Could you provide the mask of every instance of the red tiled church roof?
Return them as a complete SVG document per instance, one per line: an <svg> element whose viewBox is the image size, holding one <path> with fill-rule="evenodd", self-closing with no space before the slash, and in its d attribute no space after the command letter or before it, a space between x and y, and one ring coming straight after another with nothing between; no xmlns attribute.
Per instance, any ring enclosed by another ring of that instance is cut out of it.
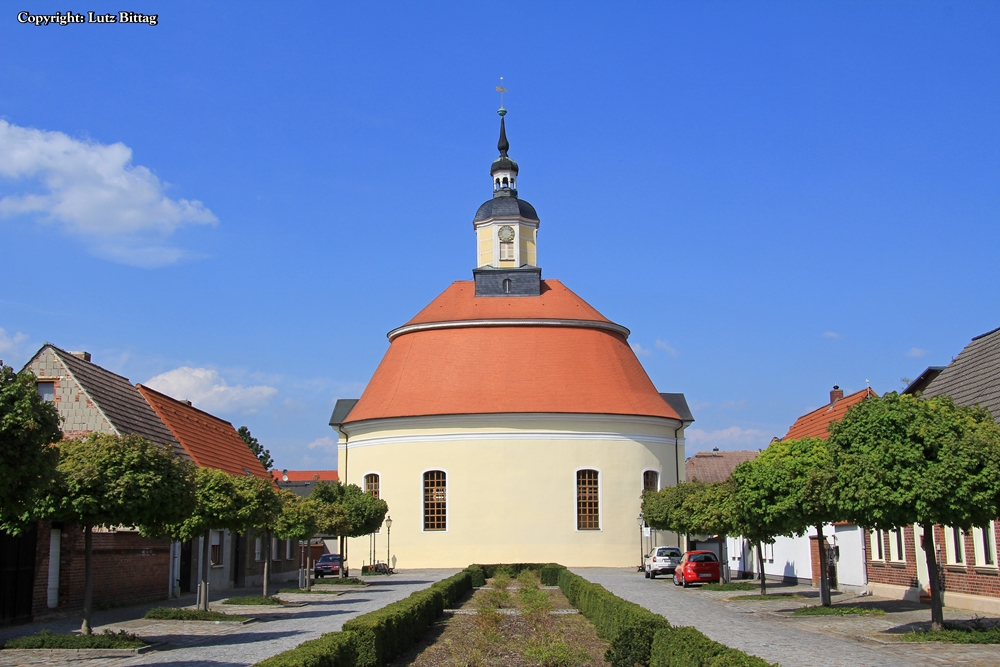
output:
<svg viewBox="0 0 1000 667"><path fill-rule="evenodd" d="M314 480L327 482L338 481L338 470L287 470L288 482L293 482L314 481ZM275 469L271 471L273 479L279 482L284 481L283 478L284 471Z"/></svg>
<svg viewBox="0 0 1000 667"><path fill-rule="evenodd" d="M869 387L854 393L832 401L831 403L798 418L782 439L797 439L807 437L816 437L825 439L829 436L828 429L830 424L843 418L848 409L870 395L877 396Z"/></svg>
<svg viewBox="0 0 1000 667"><path fill-rule="evenodd" d="M499 297L476 297L473 281L455 282L404 326L454 322L452 327L404 330L393 336L390 347L345 423L382 418L433 415L501 413L577 413L639 415L679 419L675 410L659 395L618 327L558 281L544 281L541 296ZM477 326L469 321L504 320L493 326ZM561 326L559 320L573 321Z"/></svg>
<svg viewBox="0 0 1000 667"><path fill-rule="evenodd" d="M254 455L230 423L140 384L137 388L153 409L178 440L198 467L209 467L219 469L234 475L246 475L248 470L252 475L266 479L271 478L266 469Z"/></svg>

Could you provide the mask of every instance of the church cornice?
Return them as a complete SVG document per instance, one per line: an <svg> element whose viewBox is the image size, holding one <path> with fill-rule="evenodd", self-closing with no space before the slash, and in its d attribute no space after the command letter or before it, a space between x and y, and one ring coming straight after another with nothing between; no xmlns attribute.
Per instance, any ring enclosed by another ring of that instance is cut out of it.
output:
<svg viewBox="0 0 1000 667"><path fill-rule="evenodd" d="M554 327L581 328L603 330L622 335L626 340L630 334L630 330L616 323L587 320L555 319L542 319L528 318L526 319L481 319L434 322L405 325L389 332L387 336L390 341L402 335L422 331L441 329L484 327L515 327L519 326L534 327Z"/></svg>

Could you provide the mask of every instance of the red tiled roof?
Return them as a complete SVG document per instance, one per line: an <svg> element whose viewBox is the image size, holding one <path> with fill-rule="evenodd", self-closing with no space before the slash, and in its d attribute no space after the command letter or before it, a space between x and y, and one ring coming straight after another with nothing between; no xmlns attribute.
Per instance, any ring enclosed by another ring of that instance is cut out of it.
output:
<svg viewBox="0 0 1000 667"><path fill-rule="evenodd" d="M288 482L314 481L315 480L329 482L338 481L338 470L287 470ZM275 481L281 482L284 473L281 470L273 469L271 473Z"/></svg>
<svg viewBox="0 0 1000 667"><path fill-rule="evenodd" d="M685 476L687 481L714 482L723 482L728 479L739 464L756 458L761 453L757 450L738 450L735 451L699 452L686 460L685 469Z"/></svg>
<svg viewBox="0 0 1000 667"><path fill-rule="evenodd" d="M177 439L198 466L216 468L234 475L245 475L248 470L252 475L270 480L268 472L250 450L230 423L140 384L137 388L156 413Z"/></svg>
<svg viewBox="0 0 1000 667"><path fill-rule="evenodd" d="M848 409L870 395L877 396L875 392L867 388L839 399L798 418L782 439L797 439L805 437L816 437L825 439L829 436L828 429L830 424L843 418Z"/></svg>
<svg viewBox="0 0 1000 667"><path fill-rule="evenodd" d="M432 415L502 413L577 413L639 415L679 419L678 415L657 392L622 333L599 326L590 328L586 321L610 326L611 322L559 282L549 280L538 297L475 297L473 282L455 282L407 325L470 320L528 320L513 326L462 326L413 330L393 338L389 349L345 423L370 419ZM534 324L530 320L557 320L576 319L576 326Z"/></svg>
<svg viewBox="0 0 1000 667"><path fill-rule="evenodd" d="M494 319L559 319L610 322L604 316L557 280L543 280L540 297L475 297L475 285L473 281L456 281L415 316L406 325L459 320Z"/></svg>

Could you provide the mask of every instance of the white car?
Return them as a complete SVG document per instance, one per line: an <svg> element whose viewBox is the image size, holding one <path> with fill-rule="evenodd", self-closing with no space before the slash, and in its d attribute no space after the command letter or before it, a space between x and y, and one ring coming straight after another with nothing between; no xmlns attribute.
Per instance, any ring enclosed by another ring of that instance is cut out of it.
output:
<svg viewBox="0 0 1000 667"><path fill-rule="evenodd" d="M660 546L653 549L650 553L645 556L645 578L654 578L659 574L673 574L683 555L681 551L678 547L666 546Z"/></svg>

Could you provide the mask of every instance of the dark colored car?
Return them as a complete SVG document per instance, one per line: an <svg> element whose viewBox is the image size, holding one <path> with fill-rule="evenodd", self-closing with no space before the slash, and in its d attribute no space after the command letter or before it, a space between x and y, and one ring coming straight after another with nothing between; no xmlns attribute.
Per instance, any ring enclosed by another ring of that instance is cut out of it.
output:
<svg viewBox="0 0 1000 667"><path fill-rule="evenodd" d="M315 578L322 578L327 575L336 576L340 576L341 558L340 554L322 554L315 564ZM345 563L345 577L350 573Z"/></svg>
<svg viewBox="0 0 1000 667"><path fill-rule="evenodd" d="M686 552L681 559L674 572L673 583L678 586L688 587L691 583L719 583L721 578L721 567L718 559L714 552L710 551L699 550Z"/></svg>
<svg viewBox="0 0 1000 667"><path fill-rule="evenodd" d="M679 548L671 546L660 546L653 549L645 558L645 578L654 578L659 574L673 574L677 565L681 559L682 553Z"/></svg>

